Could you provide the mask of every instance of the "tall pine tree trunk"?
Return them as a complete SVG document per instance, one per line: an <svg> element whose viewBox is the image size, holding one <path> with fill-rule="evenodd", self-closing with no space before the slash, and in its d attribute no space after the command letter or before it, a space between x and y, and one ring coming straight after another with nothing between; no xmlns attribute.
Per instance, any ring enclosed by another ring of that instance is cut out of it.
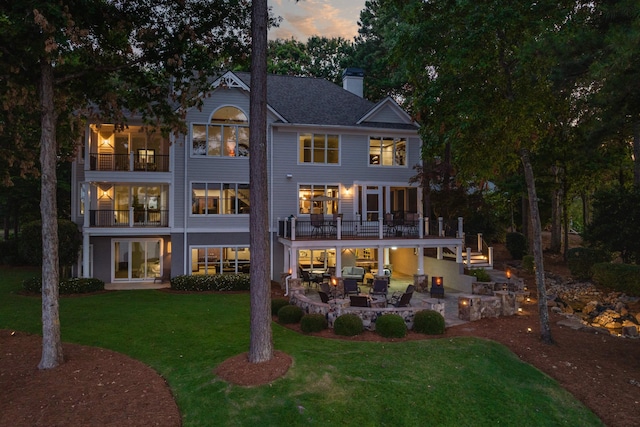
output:
<svg viewBox="0 0 640 427"><path fill-rule="evenodd" d="M640 188L640 120L634 123L633 132L633 143L634 165L634 188Z"/></svg>
<svg viewBox="0 0 640 427"><path fill-rule="evenodd" d="M57 184L56 169L57 155L56 132L56 119L53 90L53 69L51 63L46 59L42 59L41 66L40 99L41 115L41 127L42 131L40 144L41 184L42 250L42 327L43 335L42 356L38 366L41 370L54 368L63 362L63 355L60 332L58 283L59 279L57 209L56 194Z"/></svg>
<svg viewBox="0 0 640 427"><path fill-rule="evenodd" d="M267 70L266 66L268 9L266 0L253 0L252 5L252 48L251 71L250 112L250 237L251 259L250 279L251 283L250 300L250 347L248 357L250 363L265 362L273 358L273 349L270 308L270 267L268 189L267 162L267 128L266 124L267 110L266 89Z"/></svg>
<svg viewBox="0 0 640 427"><path fill-rule="evenodd" d="M542 341L549 344L553 343L550 327L545 283L544 276L544 267L542 247L541 226L534 176L529 153L527 149L520 149L521 160L523 164L529 199L530 217L532 225L532 235L535 269L536 284L538 291L538 304L540 323L540 331Z"/></svg>
<svg viewBox="0 0 640 427"><path fill-rule="evenodd" d="M556 165L552 166L552 172L554 176L554 187L552 191L552 218L550 242L550 251L553 253L561 253L562 235L562 212L563 190L561 183L562 168Z"/></svg>

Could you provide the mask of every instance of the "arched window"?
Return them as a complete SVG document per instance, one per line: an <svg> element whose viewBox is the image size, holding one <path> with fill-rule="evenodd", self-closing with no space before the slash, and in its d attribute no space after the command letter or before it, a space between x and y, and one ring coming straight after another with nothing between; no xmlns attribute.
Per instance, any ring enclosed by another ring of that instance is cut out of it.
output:
<svg viewBox="0 0 640 427"><path fill-rule="evenodd" d="M192 127L192 154L202 156L225 157L249 157L249 123L245 114L239 109L235 107L227 106L217 109L211 119L210 124L194 124Z"/></svg>

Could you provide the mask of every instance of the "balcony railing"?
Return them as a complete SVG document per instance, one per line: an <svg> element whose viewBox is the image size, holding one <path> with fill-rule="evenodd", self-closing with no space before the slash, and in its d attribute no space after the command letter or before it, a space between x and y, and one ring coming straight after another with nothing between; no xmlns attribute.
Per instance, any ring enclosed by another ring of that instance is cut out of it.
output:
<svg viewBox="0 0 640 427"><path fill-rule="evenodd" d="M278 221L278 236L286 239L295 240L324 239L329 240L378 239L411 239L441 237L447 237L458 238L462 236L462 217L456 222L449 224L440 218L436 221L430 221L426 218L396 219L388 218L375 221L359 220L346 220L324 216L326 217L307 220L299 220L294 217Z"/></svg>
<svg viewBox="0 0 640 427"><path fill-rule="evenodd" d="M114 227L118 228L139 227L168 227L169 210L136 210L131 208L124 210L90 210L89 225L92 227Z"/></svg>
<svg viewBox="0 0 640 427"><path fill-rule="evenodd" d="M90 170L97 171L135 171L158 172L169 172L169 155L145 155L141 156L134 153L126 154L112 154L90 153Z"/></svg>

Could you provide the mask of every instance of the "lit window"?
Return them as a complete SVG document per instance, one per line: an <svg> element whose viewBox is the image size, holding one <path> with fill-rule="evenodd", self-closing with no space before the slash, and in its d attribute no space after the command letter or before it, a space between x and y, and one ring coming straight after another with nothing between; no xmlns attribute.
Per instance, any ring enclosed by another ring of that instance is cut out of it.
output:
<svg viewBox="0 0 640 427"><path fill-rule="evenodd" d="M394 138L372 137L370 138L369 155L369 164L379 166L406 166L406 153L407 143L405 138Z"/></svg>
<svg viewBox="0 0 640 427"><path fill-rule="evenodd" d="M233 183L192 183L192 215L199 215L223 214L227 215L244 214L249 214L250 201L249 198L250 194L249 189L249 184Z"/></svg>
<svg viewBox="0 0 640 427"><path fill-rule="evenodd" d="M335 164L339 164L339 136L326 134L300 134L299 139L299 159L300 163Z"/></svg>
<svg viewBox="0 0 640 427"><path fill-rule="evenodd" d="M192 127L192 155L197 156L224 157L249 157L249 124L246 116L240 109L233 107L222 107L213 114L210 124L194 124Z"/></svg>
<svg viewBox="0 0 640 427"><path fill-rule="evenodd" d="M339 212L339 185L299 185L299 214L331 214Z"/></svg>

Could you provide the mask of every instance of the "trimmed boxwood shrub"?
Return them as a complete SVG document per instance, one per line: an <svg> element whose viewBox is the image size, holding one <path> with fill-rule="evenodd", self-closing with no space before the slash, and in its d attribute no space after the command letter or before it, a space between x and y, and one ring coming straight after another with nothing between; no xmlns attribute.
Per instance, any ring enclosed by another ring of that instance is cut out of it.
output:
<svg viewBox="0 0 640 427"><path fill-rule="evenodd" d="M250 279L248 274L222 274L218 275L184 275L172 277L170 281L171 289L183 291L248 291L250 288Z"/></svg>
<svg viewBox="0 0 640 427"><path fill-rule="evenodd" d="M336 335L347 336L354 336L360 334L364 329L363 323L361 318L354 314L343 314L336 319L334 323L334 332Z"/></svg>
<svg viewBox="0 0 640 427"><path fill-rule="evenodd" d="M601 263L597 263L592 266L592 279L597 286L608 289L625 293L630 296L640 296L640 266L627 264Z"/></svg>
<svg viewBox="0 0 640 427"><path fill-rule="evenodd" d="M406 336L407 331L407 327L405 323L403 318L399 315L395 314L388 314L380 316L376 320L376 326L375 330L380 336L388 338L402 338Z"/></svg>
<svg viewBox="0 0 640 427"><path fill-rule="evenodd" d="M272 315L277 315L280 308L284 306L289 305L289 300L286 298L275 298L271 300L271 311Z"/></svg>
<svg viewBox="0 0 640 427"><path fill-rule="evenodd" d="M302 318L300 322L301 329L303 333L319 332L328 328L328 323L325 315L318 313L313 313L311 314L305 314Z"/></svg>
<svg viewBox="0 0 640 427"><path fill-rule="evenodd" d="M513 260L521 260L527 251L527 243L526 238L523 233L511 232L506 234L506 247L510 254Z"/></svg>
<svg viewBox="0 0 640 427"><path fill-rule="evenodd" d="M594 264L609 261L608 257L604 251L599 249L580 247L572 248L567 251L567 263L573 277L578 280L590 280L592 276L592 272L591 269Z"/></svg>
<svg viewBox="0 0 640 427"><path fill-rule="evenodd" d="M59 283L59 294L64 295L95 292L104 290L104 282L98 279L92 278L73 278L67 279ZM40 277L32 277L34 278L27 279L23 281L23 288L26 292L33 293L42 293L42 281Z"/></svg>
<svg viewBox="0 0 640 427"><path fill-rule="evenodd" d="M445 319L439 312L432 310L422 310L415 313L413 329L416 332L430 335L443 334L445 331Z"/></svg>
<svg viewBox="0 0 640 427"><path fill-rule="evenodd" d="M480 268L477 268L473 269L467 270L466 274L472 276L476 278L478 282L490 282L491 278L489 274L486 270Z"/></svg>
<svg viewBox="0 0 640 427"><path fill-rule="evenodd" d="M304 314L303 310L299 307L295 305L285 305L279 309L277 313L278 317L278 321L283 324L289 324L296 323L300 322Z"/></svg>
<svg viewBox="0 0 640 427"><path fill-rule="evenodd" d="M527 255L522 258L522 264L524 271L525 271L529 273L533 273L535 269L535 259L533 255Z"/></svg>

